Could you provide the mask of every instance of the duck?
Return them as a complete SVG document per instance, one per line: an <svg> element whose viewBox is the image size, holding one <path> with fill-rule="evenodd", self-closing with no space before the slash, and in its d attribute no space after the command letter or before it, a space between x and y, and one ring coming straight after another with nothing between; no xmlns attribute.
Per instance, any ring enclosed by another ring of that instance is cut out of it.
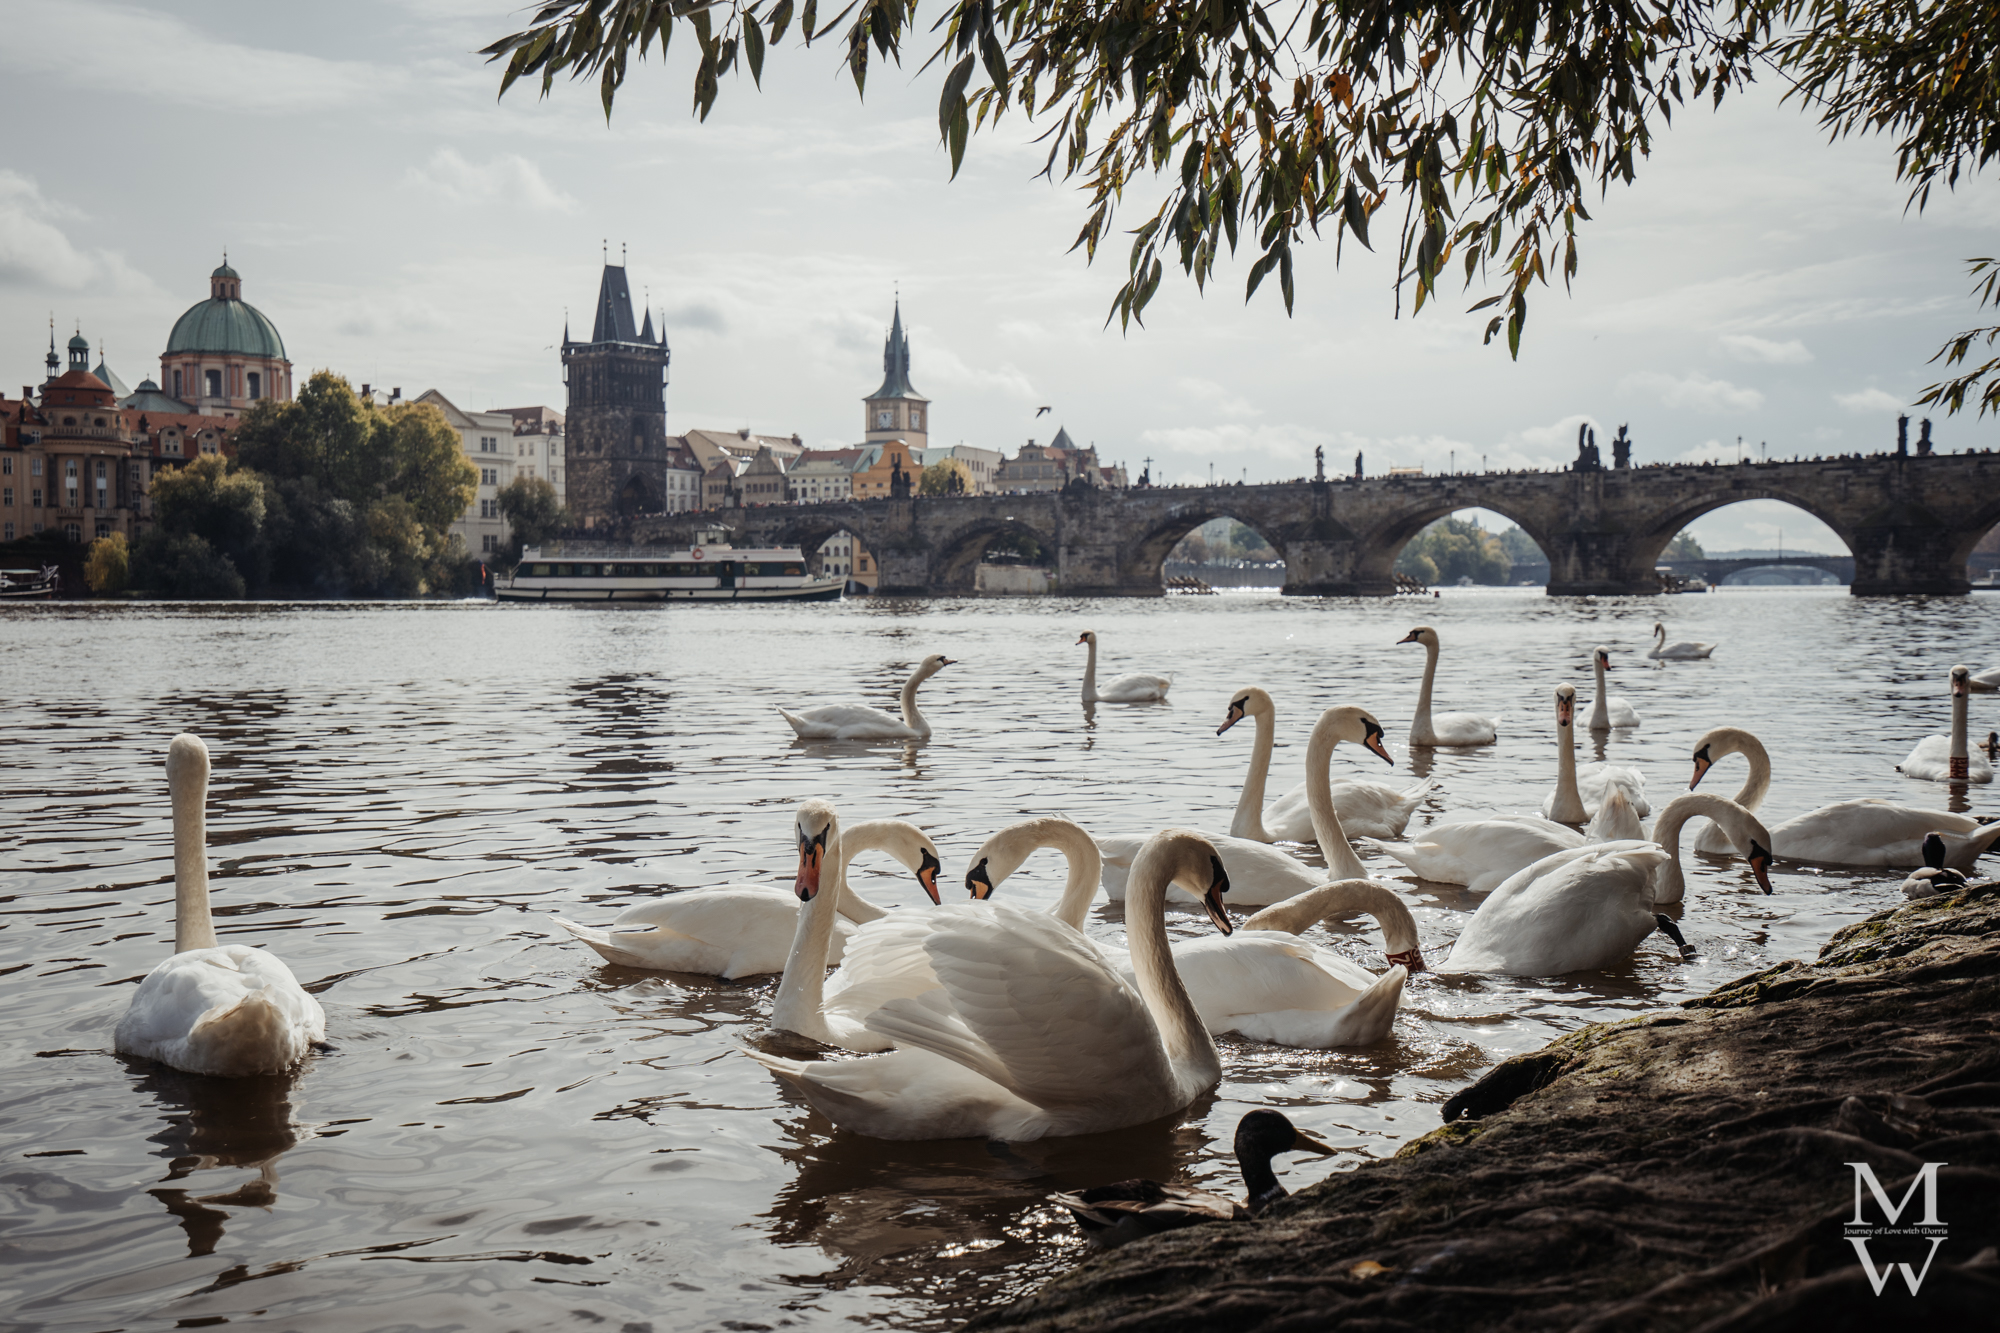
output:
<svg viewBox="0 0 2000 1333"><path fill-rule="evenodd" d="M1221 1080L1221 1058L1175 969L1165 925L1165 894L1176 883L1198 896L1218 932L1233 931L1223 900L1231 885L1215 847L1193 830L1170 828L1154 833L1132 864L1126 919L1137 985L1128 984L1092 939L1049 914L996 903L955 903L920 914L930 929L923 943L940 985L918 996L890 1001L866 1017L867 1028L896 1044L890 1052L837 1061L800 1060L749 1049L745 1052L841 1129L892 1141L981 1138L1013 1142L1113 1131L1179 1113Z"/></svg>
<svg viewBox="0 0 2000 1333"><path fill-rule="evenodd" d="M1497 720L1470 713L1444 713L1433 716L1431 710L1432 693L1441 643L1434 627L1420 626L1411 630L1399 644L1420 643L1425 647L1426 660L1418 702L1409 737L1411 746L1442 747L1476 746L1494 743L1497 738Z"/></svg>
<svg viewBox="0 0 2000 1333"><path fill-rule="evenodd" d="M1234 694L1216 734L1221 735L1247 716L1255 718L1256 734L1250 764L1229 831L1231 836L1267 843L1279 841L1313 842L1314 836L1306 783L1297 784L1265 809L1263 799L1275 737L1275 708L1268 692L1251 686ZM1400 838L1417 808L1437 785L1430 778L1407 788L1361 779L1332 779L1329 793L1344 830L1351 837Z"/></svg>
<svg viewBox="0 0 2000 1333"><path fill-rule="evenodd" d="M1546 818L1565 824L1582 824L1596 814L1609 788L1622 788L1633 811L1642 817L1651 813L1644 792L1644 775L1635 769L1601 762L1578 768L1575 762L1573 731L1575 688L1565 683L1557 687L1558 781L1542 801L1541 812Z"/></svg>
<svg viewBox="0 0 2000 1333"><path fill-rule="evenodd" d="M1949 735L1933 735L1920 740L1897 770L1906 776L1927 781L1990 783L1993 779L1993 762L1987 755L1972 753L1968 744L1968 703L1970 693L1992 692L1996 687L1976 682L1967 666L1954 665L1949 672L1951 719Z"/></svg>
<svg viewBox="0 0 2000 1333"><path fill-rule="evenodd" d="M1130 1179L1051 1196L1051 1201L1070 1212L1085 1238L1098 1247L1112 1248L1144 1237L1212 1221L1241 1220L1254 1217L1288 1194L1271 1167L1274 1157L1295 1151L1329 1156L1338 1150L1318 1137L1296 1127L1279 1111L1259 1108L1242 1116L1234 1135L1234 1152L1248 1197L1242 1201L1187 1186L1168 1185L1148 1179Z"/></svg>
<svg viewBox="0 0 2000 1333"><path fill-rule="evenodd" d="M1155 702L1165 700L1172 685L1172 677L1140 673L1133 673L1117 677L1100 690L1096 687L1096 672L1099 641L1096 631L1082 632L1076 643L1088 645L1087 663L1082 685L1082 702L1087 706L1100 702L1115 703Z"/></svg>
<svg viewBox="0 0 2000 1333"><path fill-rule="evenodd" d="M901 687L901 718L861 703L817 705L794 712L781 707L777 709L801 740L928 740L933 735L931 725L917 706L916 695L922 683L955 661L939 653L924 657Z"/></svg>
<svg viewBox="0 0 2000 1333"><path fill-rule="evenodd" d="M319 1002L303 989L288 966L269 950L239 944L219 945L212 921L205 847L205 806L211 766L207 747L199 737L181 733L170 740L166 764L172 811L175 896L175 953L155 966L141 981L114 1032L114 1049L121 1055L154 1060L186 1073L234 1078L287 1073L326 1038L326 1016Z"/></svg>
<svg viewBox="0 0 2000 1333"><path fill-rule="evenodd" d="M1640 723L1640 716L1624 697L1608 697L1605 673L1611 669L1609 648L1599 644L1592 653L1595 673L1595 695L1589 725L1590 731L1605 731L1615 727L1637 727Z"/></svg>
<svg viewBox="0 0 2000 1333"><path fill-rule="evenodd" d="M821 1010L837 1032L861 1030L868 1015L890 1000L920 995L939 984L925 948L930 929L920 913L891 913L855 931L843 965L826 981ZM984 901L1037 850L1054 849L1064 854L1068 872L1062 897L1048 914L1081 932L1100 881L1101 858L1095 843L1081 826L1064 817L1039 817L1011 824L988 838L973 855L964 879L972 901Z"/></svg>
<svg viewBox="0 0 2000 1333"><path fill-rule="evenodd" d="M551 921L613 964L642 969L708 975L730 980L784 971L797 931L801 904L794 891L781 885L739 884L689 889L626 909L604 930L589 928L556 915ZM897 819L859 823L843 831L847 856L869 850L886 850L903 861L935 903L940 863L928 839L910 837L911 826ZM827 961L839 963L855 926L882 918L887 912L846 886L843 878Z"/></svg>
<svg viewBox="0 0 2000 1333"><path fill-rule="evenodd" d="M1393 766L1380 725L1368 711L1350 705L1325 710L1308 738L1306 761L1308 796L1318 843L1328 868L1314 868L1273 846L1251 839L1204 832L1217 851L1230 876L1234 901L1259 907L1286 899L1335 879L1367 878L1367 873L1352 849L1331 798L1330 766L1333 750L1342 741L1359 742ZM1109 897L1116 901L1125 895L1128 874L1146 839L1141 835L1096 835L1095 840L1102 855L1102 883Z"/></svg>
<svg viewBox="0 0 2000 1333"><path fill-rule="evenodd" d="M1659 660L1687 660L1708 658L1716 646L1712 643L1689 641L1666 642L1666 631L1663 623L1657 621L1654 627L1655 643L1647 654L1648 658Z"/></svg>
<svg viewBox="0 0 2000 1333"><path fill-rule="evenodd" d="M1946 866L1947 847L1944 838L1935 831L1926 835L1923 842L1924 866L1911 873L1899 887L1904 896L1911 899L1920 899L1952 892L1970 882L1964 873Z"/></svg>
<svg viewBox="0 0 2000 1333"><path fill-rule="evenodd" d="M847 892L847 865L863 845L879 846L913 869L934 905L940 900L936 884L939 862L936 847L916 825L902 820L881 820L855 826L862 839L853 842L844 834L834 804L822 798L811 798L799 805L794 822L799 858L794 891L802 905L797 915L792 945L770 1013L768 1028L851 1050L883 1051L892 1044L845 1013L828 1011L824 1003L828 962L839 904ZM895 919L905 914L887 913L883 920Z"/></svg>
<svg viewBox="0 0 2000 1333"><path fill-rule="evenodd" d="M1989 731L1988 737L1980 746L1990 763L2000 762L2000 731Z"/></svg>

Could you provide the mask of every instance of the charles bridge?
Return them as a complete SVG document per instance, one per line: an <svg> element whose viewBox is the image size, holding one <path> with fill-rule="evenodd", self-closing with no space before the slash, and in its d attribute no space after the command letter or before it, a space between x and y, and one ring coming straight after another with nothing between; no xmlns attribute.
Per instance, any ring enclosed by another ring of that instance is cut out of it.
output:
<svg viewBox="0 0 2000 1333"><path fill-rule="evenodd" d="M1974 544L2000 519L2000 453L1860 456L1807 461L1314 480L1276 484L1112 489L1074 487L1058 492L957 497L915 497L712 510L627 519L620 538L644 546L687 546L719 528L737 546L795 546L809 552L842 530L855 534L879 563L879 592L891 595L969 595L986 546L1005 534L1026 535L1055 554L1059 587L1067 595L1161 595L1165 555L1192 529L1217 517L1251 526L1283 556L1291 595L1386 595L1394 592L1393 564L1402 546L1428 523L1462 509L1483 508L1502 514L1535 539L1550 562L1550 595L1615 595L1658 592L1655 568L1670 539L1701 515L1739 501L1767 499L1794 505L1830 526L1852 553L1851 591L1858 595L1969 593L1966 565Z"/></svg>

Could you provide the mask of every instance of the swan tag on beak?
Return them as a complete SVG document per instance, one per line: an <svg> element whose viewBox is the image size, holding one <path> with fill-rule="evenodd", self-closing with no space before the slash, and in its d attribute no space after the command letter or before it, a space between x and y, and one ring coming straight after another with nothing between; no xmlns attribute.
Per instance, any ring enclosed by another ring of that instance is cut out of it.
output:
<svg viewBox="0 0 2000 1333"><path fill-rule="evenodd" d="M1677 924L1667 915L1655 913L1656 926L1673 941L1679 950L1683 959L1693 959L1697 954L1697 950L1688 944Z"/></svg>
<svg viewBox="0 0 2000 1333"><path fill-rule="evenodd" d="M989 899L996 889L990 877L988 858L982 858L978 864L970 868L966 873L964 883L972 899L982 901Z"/></svg>
<svg viewBox="0 0 2000 1333"><path fill-rule="evenodd" d="M1371 719L1363 718L1364 733L1363 744L1393 767L1395 761L1386 748L1383 729Z"/></svg>
<svg viewBox="0 0 2000 1333"><path fill-rule="evenodd" d="M1202 900L1204 906L1217 929L1225 936L1233 934L1234 928L1224 907L1222 895L1228 891L1230 886L1227 874L1218 856L1211 855L1212 881Z"/></svg>
<svg viewBox="0 0 2000 1333"><path fill-rule="evenodd" d="M1693 754L1694 772L1687 789L1693 791L1715 762L1710 756L1710 746L1704 745Z"/></svg>
<svg viewBox="0 0 2000 1333"><path fill-rule="evenodd" d="M1413 975L1427 971L1420 947L1414 946L1406 951L1384 954L1389 965L1402 965L1409 974Z"/></svg>
<svg viewBox="0 0 2000 1333"><path fill-rule="evenodd" d="M1773 891L1768 877L1767 870L1773 854L1752 838L1750 842L1748 861L1754 877L1759 886L1766 895L1770 895Z"/></svg>
<svg viewBox="0 0 2000 1333"><path fill-rule="evenodd" d="M937 879L941 869L941 862L927 847L921 850L920 865L915 876L930 898L934 905L942 903L937 885Z"/></svg>
<svg viewBox="0 0 2000 1333"><path fill-rule="evenodd" d="M1245 716L1244 701L1239 699L1231 702L1228 707L1224 723L1217 728L1216 734L1220 735L1228 730Z"/></svg>
<svg viewBox="0 0 2000 1333"><path fill-rule="evenodd" d="M829 828L824 828L816 835L807 835L803 829L799 830L799 843L800 857L794 891L802 902L811 902L819 891L821 868L825 853Z"/></svg>

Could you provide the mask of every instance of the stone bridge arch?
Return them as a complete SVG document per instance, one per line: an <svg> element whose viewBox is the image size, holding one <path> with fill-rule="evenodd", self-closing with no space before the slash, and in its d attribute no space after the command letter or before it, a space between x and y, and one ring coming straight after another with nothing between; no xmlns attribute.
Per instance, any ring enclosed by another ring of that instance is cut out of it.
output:
<svg viewBox="0 0 2000 1333"><path fill-rule="evenodd" d="M1288 524L1257 502L1257 496L1235 497L1209 497L1177 507L1155 518L1130 544L1125 576L1134 586L1164 588L1164 565L1169 554L1187 535L1208 522L1223 518L1246 525L1266 540L1286 563L1289 582L1293 561L1291 547L1298 537Z"/></svg>
<svg viewBox="0 0 2000 1333"><path fill-rule="evenodd" d="M1787 488L1766 485L1739 487L1734 477L1718 476L1718 490L1692 497L1648 515L1630 539L1634 566L1649 572L1655 568L1669 543L1691 522L1730 505L1759 500L1771 500L1791 506L1826 525L1844 545L1851 557L1858 546L1842 515L1823 506L1810 497Z"/></svg>
<svg viewBox="0 0 2000 1333"><path fill-rule="evenodd" d="M1468 488L1441 496L1413 495L1409 506L1401 508L1361 535L1355 566L1355 583L1368 590L1394 590L1394 566L1403 548L1425 528L1440 519L1470 509L1482 509L1497 513L1519 527L1541 550L1553 573L1563 546L1559 531L1538 505L1519 503L1513 496L1491 493L1482 488Z"/></svg>
<svg viewBox="0 0 2000 1333"><path fill-rule="evenodd" d="M998 537L1008 534L1026 535L1052 554L1060 551L1059 537L1052 524L1034 521L1041 515L1029 513L981 514L932 539L932 585L946 593L968 595L976 591L978 568L988 547ZM1009 506L1020 510L1026 506Z"/></svg>

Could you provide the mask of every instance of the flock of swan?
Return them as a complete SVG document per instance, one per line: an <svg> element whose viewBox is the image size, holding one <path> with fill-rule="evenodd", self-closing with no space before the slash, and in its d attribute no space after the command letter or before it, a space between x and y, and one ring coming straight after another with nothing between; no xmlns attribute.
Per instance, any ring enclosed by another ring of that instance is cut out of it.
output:
<svg viewBox="0 0 2000 1333"><path fill-rule="evenodd" d="M1247 686L1229 697L1217 734L1249 717L1256 727L1248 770L1227 832L1179 828L1088 831L1067 817L1032 818L996 831L965 862L966 901L941 902L942 853L921 828L901 818L844 823L831 801L808 799L794 813L796 872L790 884L719 885L677 892L627 910L603 929L554 918L559 929L619 966L737 978L780 974L768 1025L855 1056L807 1059L744 1051L841 1128L883 1139L1026 1139L1117 1130L1174 1114L1217 1085L1224 1070L1217 1034L1310 1049L1373 1045L1390 1037L1408 976L1427 969L1416 920L1401 895L1364 868L1355 841L1424 879L1483 895L1439 971L1540 977L1619 966L1657 929L1692 954L1668 908L1686 898L1681 846L1741 858L1765 894L1773 860L1914 869L1903 891L1917 897L1952 887L2000 837L2000 824L1869 796L1845 800L1767 827L1756 813L1773 787L1772 758L1749 730L1720 725L1694 741L1688 790L1663 804L1648 833L1644 775L1630 767L1576 764L1578 692L1566 682L1553 689L1554 781L1533 812L1435 825L1405 839L1414 812L1436 789L1332 776L1341 743L1393 764L1382 723L1358 705L1326 708L1310 727L1302 786L1264 803L1278 714L1267 691ZM217 943L209 906L204 833L209 756L201 739L181 734L167 749L174 840L175 952L143 979L115 1033L115 1049L201 1075L236 1076L287 1070L326 1038L326 1014L270 950ZM1949 672L1950 731L1921 741L1899 768L1914 777L1989 783L1999 737L1968 745L1968 696L2000 689L2000 671L1979 678L1960 665ZM901 718L855 703L779 711L800 736L901 739L932 734L915 701L919 685L951 662L933 654L904 683ZM1441 646L1436 630L1419 626L1400 642L1422 644L1426 663L1409 744L1470 747L1494 742L1500 719L1431 710ZM1216 1201L1136 1194L1063 1197L1082 1225L1111 1233L1215 1215ZM861 897L847 881L851 861L873 851L891 856L913 876L928 905L888 908ZM1372 915L1383 937L1386 969L1377 974L1306 936L1321 920ZM1065 891L1046 912L1003 902L1002 885L1041 849L1066 859ZM1238 1138L1253 1203L1275 1152L1315 1149L1311 1136L1260 1121ZM1133 673L1096 688L1097 635L1088 632L1084 701L1163 699L1171 677ZM1604 688L1611 650L1597 647L1590 730L1634 725L1638 713ZM1083 933L1098 892L1123 903L1125 949ZM1693 790L1728 756L1742 756L1749 772L1734 798ZM1180 903L1205 912L1214 935L1170 941L1166 913ZM1713 644L1668 644L1660 627L1653 657L1707 655ZM1282 843L1316 847L1326 866L1310 865ZM1260 909L1236 921L1231 905Z"/></svg>

